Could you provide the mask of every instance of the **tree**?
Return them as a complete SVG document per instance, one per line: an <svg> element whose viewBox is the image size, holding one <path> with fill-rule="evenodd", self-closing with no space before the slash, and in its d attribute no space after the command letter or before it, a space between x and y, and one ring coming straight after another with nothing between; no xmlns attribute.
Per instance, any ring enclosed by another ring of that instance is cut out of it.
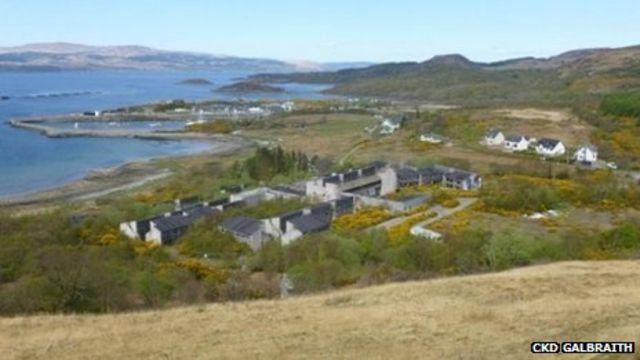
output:
<svg viewBox="0 0 640 360"><path fill-rule="evenodd" d="M151 270L146 270L137 274L135 278L135 282L137 290L142 296L147 306L157 306L165 302L172 294L176 286L170 279L158 275Z"/></svg>
<svg viewBox="0 0 640 360"><path fill-rule="evenodd" d="M534 240L530 235L522 233L509 231L505 231L492 237L489 241L483 248L486 259L491 270L495 271L508 269L513 267L526 265L531 263Z"/></svg>

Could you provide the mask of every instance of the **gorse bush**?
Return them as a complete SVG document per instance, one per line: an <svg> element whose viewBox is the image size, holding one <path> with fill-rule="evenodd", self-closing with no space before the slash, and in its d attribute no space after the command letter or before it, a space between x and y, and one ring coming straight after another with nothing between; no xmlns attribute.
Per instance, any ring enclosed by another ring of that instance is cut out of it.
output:
<svg viewBox="0 0 640 360"><path fill-rule="evenodd" d="M509 175L496 178L486 182L479 193L488 211L497 210L513 211L523 213L555 209L564 204L579 206L591 206L609 210L629 207L640 208L640 190L634 185L621 181L611 172L599 170L586 173L571 179L553 179L539 178L517 175Z"/></svg>
<svg viewBox="0 0 640 360"><path fill-rule="evenodd" d="M381 207L369 207L352 214L342 215L335 220L332 225L333 229L339 232L349 232L361 230L379 224L392 217L391 213Z"/></svg>
<svg viewBox="0 0 640 360"><path fill-rule="evenodd" d="M233 122L226 120L214 120L216 121L206 122L201 124L197 124L189 125L187 128L188 131L207 133L214 134L228 134L234 131L234 126Z"/></svg>

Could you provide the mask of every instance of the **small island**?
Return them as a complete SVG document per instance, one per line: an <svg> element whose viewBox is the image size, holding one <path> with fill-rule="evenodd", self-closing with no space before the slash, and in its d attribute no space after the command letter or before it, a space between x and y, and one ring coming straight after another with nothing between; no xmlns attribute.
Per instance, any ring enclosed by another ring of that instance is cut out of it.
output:
<svg viewBox="0 0 640 360"><path fill-rule="evenodd" d="M280 93L285 92L284 88L269 85L251 81L241 81L229 85L223 86L216 90L220 92L237 93Z"/></svg>
<svg viewBox="0 0 640 360"><path fill-rule="evenodd" d="M176 83L179 85L195 85L199 86L210 85L212 84L212 82L206 79L202 78L188 78L190 79L185 79L178 82Z"/></svg>

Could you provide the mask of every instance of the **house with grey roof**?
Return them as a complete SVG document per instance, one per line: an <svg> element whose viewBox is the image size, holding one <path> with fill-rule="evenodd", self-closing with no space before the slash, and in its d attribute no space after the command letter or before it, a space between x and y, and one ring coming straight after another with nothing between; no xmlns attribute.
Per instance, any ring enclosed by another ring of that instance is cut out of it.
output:
<svg viewBox="0 0 640 360"><path fill-rule="evenodd" d="M504 143L504 148L511 151L524 151L528 149L533 140L533 139L523 135L510 135L505 138Z"/></svg>
<svg viewBox="0 0 640 360"><path fill-rule="evenodd" d="M552 157L559 156L565 154L566 150L565 146L560 140L548 138L542 138L537 142L536 147L536 152L541 155L548 157Z"/></svg>
<svg viewBox="0 0 640 360"><path fill-rule="evenodd" d="M392 134L396 131L401 128L406 118L406 115L395 115L393 116L384 118L380 125L380 129L379 133L382 135Z"/></svg>
<svg viewBox="0 0 640 360"><path fill-rule="evenodd" d="M485 134L485 138L484 139L486 144L492 146L497 146L502 145L505 140L505 137L503 133L498 129L492 128Z"/></svg>
<svg viewBox="0 0 640 360"><path fill-rule="evenodd" d="M598 149L594 145L586 144L588 145L583 145L578 148L573 155L572 159L576 162L587 165L591 165L597 161L598 157Z"/></svg>

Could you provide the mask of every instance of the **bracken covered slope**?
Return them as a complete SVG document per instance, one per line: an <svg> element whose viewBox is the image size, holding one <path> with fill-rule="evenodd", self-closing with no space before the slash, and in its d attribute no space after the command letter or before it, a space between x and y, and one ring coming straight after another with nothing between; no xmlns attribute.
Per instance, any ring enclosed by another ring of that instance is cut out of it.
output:
<svg viewBox="0 0 640 360"><path fill-rule="evenodd" d="M94 316L41 316L0 319L0 353L4 359L38 358L45 359L111 358L116 359L165 358L209 359L216 358L358 358L509 359L530 358L530 341L597 340L640 340L640 263L633 261L607 262L570 262L524 268L501 273L395 284L283 300L220 304L127 314Z"/></svg>

